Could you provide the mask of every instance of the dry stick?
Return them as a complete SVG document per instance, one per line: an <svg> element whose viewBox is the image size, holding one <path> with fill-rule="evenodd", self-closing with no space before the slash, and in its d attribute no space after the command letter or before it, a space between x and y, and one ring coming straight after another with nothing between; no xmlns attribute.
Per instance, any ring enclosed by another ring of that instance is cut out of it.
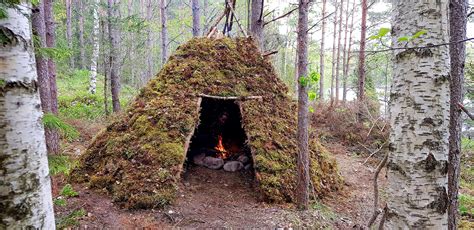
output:
<svg viewBox="0 0 474 230"><path fill-rule="evenodd" d="M209 38L211 34L212 36L213 32L214 31L215 31L217 26L222 19L226 14L227 12L227 7L224 11L219 17L213 25L208 33L207 37Z"/></svg>
<svg viewBox="0 0 474 230"><path fill-rule="evenodd" d="M273 50L275 51L270 51L263 54L261 55L264 57L272 55L278 53L278 50Z"/></svg>
<svg viewBox="0 0 474 230"><path fill-rule="evenodd" d="M197 96L201 97L205 97L209 98L225 100L247 100L254 99L261 100L264 98L261 96L231 96L227 97L221 96L217 96L202 94L198 94Z"/></svg>
<svg viewBox="0 0 474 230"><path fill-rule="evenodd" d="M468 117L472 120L474 120L474 115L473 115L460 103L458 103L458 107L459 106L461 110L465 112L467 116L470 116Z"/></svg>
<svg viewBox="0 0 474 230"><path fill-rule="evenodd" d="M378 181L377 183L378 176L381 170L385 165L387 163L388 157L388 152L378 166L374 176L374 212L367 226L370 229L380 212L378 209Z"/></svg>
<svg viewBox="0 0 474 230"><path fill-rule="evenodd" d="M385 146L386 142L384 142L379 149L378 149L370 154L363 163L364 164L373 156L378 152Z"/></svg>
<svg viewBox="0 0 474 230"><path fill-rule="evenodd" d="M244 35L245 37L249 37L248 36L246 32L243 28L239 21L239 20L236 13L235 13L233 8L231 4L227 3L227 5L230 9L232 12L239 27L241 31Z"/></svg>
<svg viewBox="0 0 474 230"><path fill-rule="evenodd" d="M295 8L284 14L273 19L269 21L264 23L264 27L265 26L270 23L285 17L288 16L298 9L298 7Z"/></svg>

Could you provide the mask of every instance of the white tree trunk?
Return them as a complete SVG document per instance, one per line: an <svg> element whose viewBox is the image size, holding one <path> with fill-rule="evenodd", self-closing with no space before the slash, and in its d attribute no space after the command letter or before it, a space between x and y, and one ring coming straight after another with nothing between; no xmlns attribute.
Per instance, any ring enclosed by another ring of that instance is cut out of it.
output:
<svg viewBox="0 0 474 230"><path fill-rule="evenodd" d="M22 2L14 7L7 8L8 18L0 20L0 33L8 41L3 41L0 49L0 160L0 229L7 229L14 228L55 229L55 224L52 203L51 189L46 152L44 130L41 122L42 112L36 78L37 78L29 17L31 15L30 6Z"/></svg>
<svg viewBox="0 0 474 230"><path fill-rule="evenodd" d="M163 67L167 60L168 54L167 55L168 49L168 41L167 22L167 0L160 0L160 4L161 24L161 61L162 67Z"/></svg>
<svg viewBox="0 0 474 230"><path fill-rule="evenodd" d="M448 46L441 46L436 48L395 50L393 73L393 80L390 99L390 123L392 130L390 137L388 172L387 207L385 211L386 220L384 225L385 229L447 229L447 174L449 107L449 74L450 66ZM425 35L410 42L409 46L423 46L448 42L447 0L427 0L423 1L401 1L394 3L395 9L392 24L392 44L399 47L404 45L397 42L397 38L404 36L409 36L423 29L427 31Z"/></svg>
<svg viewBox="0 0 474 230"><path fill-rule="evenodd" d="M99 22L98 9L100 2L100 0L96 0L94 1L93 12L93 31L92 38L93 44L92 57L91 64L90 81L90 85L89 90L91 94L95 94L96 92L97 76L97 69L99 53L100 48L98 36L99 36Z"/></svg>

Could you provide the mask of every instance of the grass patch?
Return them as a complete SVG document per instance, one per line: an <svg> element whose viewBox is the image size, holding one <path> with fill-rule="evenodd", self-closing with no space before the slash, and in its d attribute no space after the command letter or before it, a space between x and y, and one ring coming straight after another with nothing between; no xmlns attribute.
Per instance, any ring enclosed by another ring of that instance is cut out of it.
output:
<svg viewBox="0 0 474 230"><path fill-rule="evenodd" d="M69 214L63 217L59 218L57 218L56 223L57 230L58 229L63 229L67 227L75 226L79 224L79 219L87 214L86 210L82 208L81 209L75 210L73 211Z"/></svg>
<svg viewBox="0 0 474 230"><path fill-rule="evenodd" d="M43 115L43 123L46 128L55 129L59 131L63 137L70 141L71 141L78 138L80 134L79 133L76 129L62 120L58 117L53 114L49 113Z"/></svg>
<svg viewBox="0 0 474 230"><path fill-rule="evenodd" d="M459 211L461 215L465 215L474 216L474 196L472 196L465 194L460 194L459 197Z"/></svg>
<svg viewBox="0 0 474 230"><path fill-rule="evenodd" d="M67 205L67 201L65 199L61 198L57 198L53 200L54 205L63 207Z"/></svg>
<svg viewBox="0 0 474 230"><path fill-rule="evenodd" d="M334 212L328 207L322 203L318 201L313 201L315 202L311 204L311 207L315 210L319 211L319 212L323 217L332 221L337 219L337 214Z"/></svg>
<svg viewBox="0 0 474 230"><path fill-rule="evenodd" d="M73 160L68 156L64 155L49 155L48 158L49 167L49 171L51 175L64 174L62 175L68 176L71 170L76 164L77 162Z"/></svg>
<svg viewBox="0 0 474 230"><path fill-rule="evenodd" d="M72 184L66 184L63 188L60 193L62 196L69 197L74 197L79 195L79 193L75 191L71 185Z"/></svg>
<svg viewBox="0 0 474 230"><path fill-rule="evenodd" d="M474 196L474 140L471 140L467 138L462 138L461 143L462 154L461 157L461 164L460 181L460 185L464 192L469 194L470 196Z"/></svg>

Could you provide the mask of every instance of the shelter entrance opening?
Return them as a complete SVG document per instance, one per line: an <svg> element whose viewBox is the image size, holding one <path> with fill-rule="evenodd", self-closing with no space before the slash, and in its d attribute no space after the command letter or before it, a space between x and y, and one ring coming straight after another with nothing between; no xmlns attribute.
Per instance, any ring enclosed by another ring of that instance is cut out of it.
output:
<svg viewBox="0 0 474 230"><path fill-rule="evenodd" d="M241 123L242 119L238 102L235 100L228 100L208 98L203 97L200 106L200 122L195 131L191 139L190 145L187 154L187 164L203 166L212 169L218 170L222 169L232 172L244 170L249 170L252 166L252 162L249 148L246 144L246 135Z"/></svg>

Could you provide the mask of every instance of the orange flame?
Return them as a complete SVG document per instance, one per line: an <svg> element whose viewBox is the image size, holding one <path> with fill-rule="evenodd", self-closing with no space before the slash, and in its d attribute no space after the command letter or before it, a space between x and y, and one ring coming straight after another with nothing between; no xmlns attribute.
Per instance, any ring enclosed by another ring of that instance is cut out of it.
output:
<svg viewBox="0 0 474 230"><path fill-rule="evenodd" d="M218 151L218 157L222 159L226 159L228 157L227 154L227 150L225 150L225 149L222 142L222 136L220 135L218 135L218 143L216 147L214 149Z"/></svg>

